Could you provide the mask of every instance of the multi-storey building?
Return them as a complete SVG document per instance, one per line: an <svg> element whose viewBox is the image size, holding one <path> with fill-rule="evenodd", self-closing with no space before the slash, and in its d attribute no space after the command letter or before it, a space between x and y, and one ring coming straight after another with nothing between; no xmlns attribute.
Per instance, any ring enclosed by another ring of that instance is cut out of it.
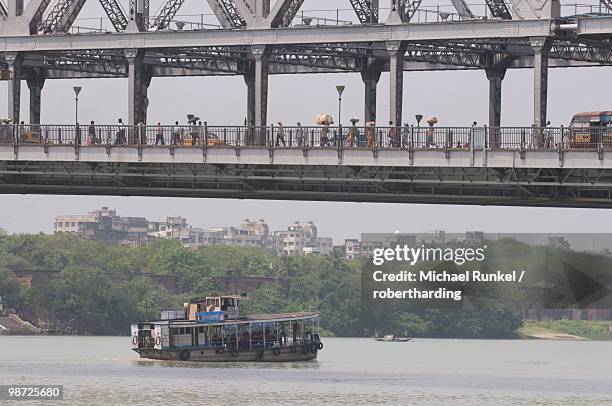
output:
<svg viewBox="0 0 612 406"><path fill-rule="evenodd" d="M181 239L181 236L184 230L189 229L187 219L180 216L175 217L167 217L165 221L155 222L148 222L148 235L154 238L158 238Z"/></svg>
<svg viewBox="0 0 612 406"><path fill-rule="evenodd" d="M249 219L245 219L240 225L240 229L247 231L248 235L254 236L258 236L267 237L270 235L269 228L264 219L260 219L256 221L250 221Z"/></svg>
<svg viewBox="0 0 612 406"><path fill-rule="evenodd" d="M86 215L66 216L57 216L54 226L55 233L67 232L76 234L83 238L108 242L116 242L135 245L141 245L155 239L172 239L179 240L183 246L193 249L222 245L255 247L273 250L280 255L327 255L333 251L332 239L319 237L316 225L312 222L303 224L295 222L285 230L272 233L263 218L253 221L246 219L242 221L239 227L223 227L204 229L191 227L186 218L181 216L169 217L162 221L149 221L144 218L118 216L115 210L104 207Z"/></svg>
<svg viewBox="0 0 612 406"><path fill-rule="evenodd" d="M333 242L331 238L324 238L318 237L318 231L316 225L311 221L305 224L301 224L296 221L284 231L275 231L276 249L278 255L292 256L305 254L308 255L327 255L333 251Z"/></svg>
<svg viewBox="0 0 612 406"><path fill-rule="evenodd" d="M570 244L566 239L565 237L551 236L548 237L548 242L549 248L558 249L570 249Z"/></svg>
<svg viewBox="0 0 612 406"><path fill-rule="evenodd" d="M115 210L110 209L107 207L102 207L102 209L93 211L86 215L74 215L60 216L56 217L54 224L54 233L70 233L75 234L82 238L87 239L96 240L109 243L118 243L134 245L139 245L146 244L148 240L148 222L146 218L136 217L122 217L117 215Z"/></svg>
<svg viewBox="0 0 612 406"><path fill-rule="evenodd" d="M482 245L485 239L484 232L480 231L467 231L465 234L465 244L469 245L478 246Z"/></svg>
<svg viewBox="0 0 612 406"><path fill-rule="evenodd" d="M345 242L344 247L345 259L352 260L358 258L362 256L362 246L361 242L357 239L346 239Z"/></svg>

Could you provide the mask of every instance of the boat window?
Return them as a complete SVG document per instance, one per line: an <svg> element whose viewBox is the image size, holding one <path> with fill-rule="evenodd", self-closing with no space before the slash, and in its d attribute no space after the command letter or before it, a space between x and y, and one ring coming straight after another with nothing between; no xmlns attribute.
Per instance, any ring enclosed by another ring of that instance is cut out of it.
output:
<svg viewBox="0 0 612 406"><path fill-rule="evenodd" d="M216 346L222 346L221 331L221 326L212 326L211 341L211 345Z"/></svg>
<svg viewBox="0 0 612 406"><path fill-rule="evenodd" d="M171 328L170 331L172 335L176 335L179 334L179 329L177 328Z"/></svg>
<svg viewBox="0 0 612 406"><path fill-rule="evenodd" d="M264 339L264 328L263 323L252 323L251 326L251 338L252 346L255 348L263 347Z"/></svg>
<svg viewBox="0 0 612 406"><path fill-rule="evenodd" d="M185 334L185 328L180 328L179 330L179 334Z"/></svg>

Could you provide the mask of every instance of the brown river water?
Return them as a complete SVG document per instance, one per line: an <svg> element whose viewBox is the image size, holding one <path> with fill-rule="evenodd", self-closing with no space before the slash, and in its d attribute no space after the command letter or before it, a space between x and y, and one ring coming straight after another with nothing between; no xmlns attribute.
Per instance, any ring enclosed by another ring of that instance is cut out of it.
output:
<svg viewBox="0 0 612 406"><path fill-rule="evenodd" d="M367 339L328 338L323 340L325 347L319 353L319 361L298 363L219 363L215 364L140 360L130 349L130 337L14 337L0 336L0 384L64 384L64 400L39 403L47 405L254 405L302 404L307 405L523 405L612 405L612 342L585 341L493 340L447 340L419 339L406 343L385 343ZM27 405L35 402L3 402L3 404Z"/></svg>

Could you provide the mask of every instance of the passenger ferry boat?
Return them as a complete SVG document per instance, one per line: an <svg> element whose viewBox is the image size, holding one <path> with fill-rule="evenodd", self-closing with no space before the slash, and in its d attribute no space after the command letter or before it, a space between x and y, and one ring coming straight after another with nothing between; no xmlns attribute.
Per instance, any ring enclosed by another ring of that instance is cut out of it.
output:
<svg viewBox="0 0 612 406"><path fill-rule="evenodd" d="M144 321L132 325L132 348L142 358L162 360L198 361L203 362L244 361L271 362L304 361L316 359L318 353L323 347L318 331L318 314L313 312L249 315L244 315L244 304L247 298L242 296L212 296L185 304L184 310L162 312L162 321Z"/></svg>

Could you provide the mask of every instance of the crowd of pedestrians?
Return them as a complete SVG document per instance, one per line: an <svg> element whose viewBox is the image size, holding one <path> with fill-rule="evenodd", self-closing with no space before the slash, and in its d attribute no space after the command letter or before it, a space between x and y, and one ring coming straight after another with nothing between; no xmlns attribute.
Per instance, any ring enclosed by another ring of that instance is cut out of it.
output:
<svg viewBox="0 0 612 406"><path fill-rule="evenodd" d="M115 125L97 125L93 120L86 126L76 125L76 130L70 126L54 129L50 139L39 130L32 130L22 122L17 131L19 139L33 138L35 131L40 141L60 143L64 142L82 145L138 145L191 147L223 145L246 146L296 147L300 148L315 147L371 148L425 148L429 149L446 148L467 149L471 148L515 146L520 144L527 148L554 148L558 145L557 134L550 127L550 121L543 129L534 129L521 141L516 134L498 129L479 126L475 120L469 128L438 128L438 118L434 116L425 121L426 125L421 128L420 119L416 126L407 123L402 126L394 126L391 121L386 126L378 126L372 121L367 122L362 127L357 125L360 120L353 118L349 126L332 126L328 124L320 124L316 126L305 126L300 122L288 127L281 121L266 127L258 127L252 125L221 127L222 126L209 127L196 117L183 124L176 121L171 125L163 125L159 120L152 125L145 125L142 121L134 126L127 126L120 117Z"/></svg>
<svg viewBox="0 0 612 406"><path fill-rule="evenodd" d="M132 127L127 127L120 117L115 126L97 126L94 121L91 121L87 129L87 137L85 141L86 145L104 144L113 145L129 145L127 144L151 145L200 146L204 139L205 127L201 121L191 122L185 125L181 125L177 120L172 126L163 126L159 120L154 126L147 126L142 122ZM81 127L77 124L75 139L76 143L81 144Z"/></svg>

